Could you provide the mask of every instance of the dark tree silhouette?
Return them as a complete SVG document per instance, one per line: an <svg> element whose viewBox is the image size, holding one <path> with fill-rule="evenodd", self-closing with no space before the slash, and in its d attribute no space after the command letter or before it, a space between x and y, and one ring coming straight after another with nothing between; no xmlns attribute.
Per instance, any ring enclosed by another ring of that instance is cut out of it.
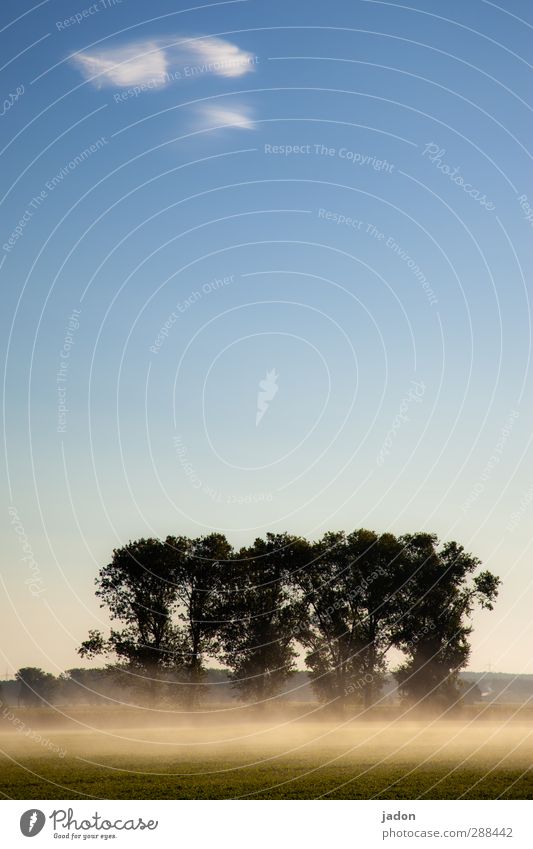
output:
<svg viewBox="0 0 533 849"><path fill-rule="evenodd" d="M203 659L205 652L215 644L216 626L216 610L225 560L232 556L232 549L222 535L212 534L192 540L185 537L169 537L163 542L153 539L142 539L114 551L112 562L101 570L96 580L98 596L113 619L125 625L121 630L112 630L107 639L98 631L91 631L79 650L81 657L115 655L125 668L142 681L148 681L152 700L167 694L177 696L191 706L197 701L204 672Z"/></svg>
<svg viewBox="0 0 533 849"><path fill-rule="evenodd" d="M338 705L363 698L365 705L370 706L381 689L386 670L386 654L396 640L398 614L400 610L400 592L403 580L401 544L392 534L379 535L362 528L347 536L342 532L326 534L313 548L313 564L299 575L298 584L309 607L308 627L301 638L308 651L306 663L312 674L314 688L322 699Z"/></svg>
<svg viewBox="0 0 533 849"><path fill-rule="evenodd" d="M236 554L223 534L194 538L168 536L165 541L142 539L115 550L111 563L101 569L96 580L98 598L117 624L106 638L100 631L91 631L78 652L85 657L112 655L117 659L114 673L138 682L153 698L177 698L190 707L196 706L204 689L207 658L219 658L229 667L231 680L242 698L261 703L281 692L294 668L300 645L305 651L314 689L322 701L340 706L355 701L371 706L381 691L391 647L402 651L406 660L395 672L401 695L412 703L433 701L447 706L460 696L458 678L470 655L471 615L476 606L491 610L501 580L487 571L477 573L481 563L454 541L440 547L436 535L421 533L398 537L361 529L347 535L343 532L327 533L317 544L286 534L269 534Z"/></svg>
<svg viewBox="0 0 533 849"><path fill-rule="evenodd" d="M111 563L101 569L96 580L97 596L110 613L111 619L121 623L124 627L119 630L112 629L107 639L98 631L91 631L87 640L82 643L79 652L82 657L92 657L104 654L114 654L133 674L148 682L151 695L154 699L158 692L158 682L163 681L165 671L176 666L180 657L181 648L178 630L172 620L176 609L176 592L171 549L159 540L151 539L140 539L114 551Z"/></svg>
<svg viewBox="0 0 533 849"><path fill-rule="evenodd" d="M69 703L100 704L105 703L108 697L117 694L117 686L120 687L120 677L119 670L111 666L100 668L76 668L68 669L59 676L60 686L59 690L61 699Z"/></svg>
<svg viewBox="0 0 533 849"><path fill-rule="evenodd" d="M15 677L19 683L18 702L20 706L29 707L33 707L45 705L53 699L57 683L57 679L53 675L35 667L23 667L16 672Z"/></svg>
<svg viewBox="0 0 533 849"><path fill-rule="evenodd" d="M345 532L329 532L313 547L312 558L308 568L299 572L295 579L302 594L302 601L307 604L308 614L300 633L300 641L307 650L306 664L310 670L314 689L319 697L326 702L335 702L340 706L360 682L362 673L361 653L365 647L361 639L358 600L360 585L359 572L352 568Z"/></svg>
<svg viewBox="0 0 533 849"><path fill-rule="evenodd" d="M287 535L269 533L265 540L257 538L253 545L240 551L231 569L231 586L227 586L220 614L225 621L221 628L222 660L231 670L231 678L241 697L260 705L280 692L295 669L295 638L298 634L298 626L302 619L302 605L295 600L290 576L304 568L308 564L310 547L305 540Z"/></svg>
<svg viewBox="0 0 533 849"><path fill-rule="evenodd" d="M424 704L430 701L446 707L458 702L461 692L458 677L460 672L467 664L470 653L471 616L476 605L492 611L501 580L486 570L469 580L481 563L455 542L449 542L439 550L437 537L431 533L402 536L407 576L401 626L396 644L408 658L395 672L401 694L407 700L415 704Z"/></svg>
<svg viewBox="0 0 533 849"><path fill-rule="evenodd" d="M181 686L182 700L191 707L200 699L205 671L204 657L208 654L216 654L218 648L219 612L221 589L227 579L227 573L234 551L223 535L214 533L191 540L185 537L166 537L165 546L171 553L172 570L177 617L180 624L177 630L180 647L179 679Z"/></svg>

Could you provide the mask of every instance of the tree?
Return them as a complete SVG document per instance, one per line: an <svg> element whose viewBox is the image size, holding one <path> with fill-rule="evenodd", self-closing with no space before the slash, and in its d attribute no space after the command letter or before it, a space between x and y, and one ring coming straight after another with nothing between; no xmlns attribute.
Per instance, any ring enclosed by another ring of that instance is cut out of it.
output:
<svg viewBox="0 0 533 849"><path fill-rule="evenodd" d="M97 595L114 623L108 636L92 630L78 651L84 658L112 654L117 660L113 673L148 686L151 698L180 697L190 708L198 704L205 680L207 657L221 658L230 669L231 680L243 698L261 703L280 692L294 669L298 642L305 650L314 689L323 701L341 706L354 700L371 706L380 692L387 669L387 656L392 646L404 652L405 661L395 672L402 696L412 702L433 700L448 705L459 697L458 677L470 655L471 616L476 607L491 609L501 581L488 571L477 572L481 562L453 541L440 548L436 536L425 532L396 537L359 528L348 535L332 531L312 545L300 537L270 533L236 555L224 535L214 533L193 539L171 535L164 540L140 539L114 551L111 563L101 569L96 579Z"/></svg>
<svg viewBox="0 0 533 849"><path fill-rule="evenodd" d="M178 680L181 684L183 698L188 707L193 707L199 700L205 675L204 657L209 653L216 654L218 650L219 612L221 593L234 552L224 535L214 533L191 540L185 537L167 537L165 544L171 555L177 617L180 624L177 630L180 646L181 661Z"/></svg>
<svg viewBox="0 0 533 849"><path fill-rule="evenodd" d="M110 666L100 668L74 668L66 670L60 677L61 685L61 696L68 702L91 704L103 704L111 694L117 695L117 686L119 686L119 677L117 668Z"/></svg>
<svg viewBox="0 0 533 849"><path fill-rule="evenodd" d="M16 672L15 677L19 684L19 690L18 699L19 705L30 707L41 706L50 702L53 697L57 682L56 678L51 674L43 671L42 669L34 667L23 667Z"/></svg>
<svg viewBox="0 0 533 849"><path fill-rule="evenodd" d="M154 539L140 539L114 551L111 563L101 569L96 580L97 594L113 619L124 626L118 630L113 629L106 639L100 631L91 631L79 650L81 657L92 657L104 654L114 654L122 665L122 669L149 681L151 699L176 692L176 685L182 685L178 691L190 707L198 700L204 670L203 655L216 644L216 610L225 562L232 557L232 549L223 535L212 534L201 538L167 537L164 542Z"/></svg>
<svg viewBox="0 0 533 849"><path fill-rule="evenodd" d="M340 578L349 585L345 590L353 596L353 607L356 612L358 639L361 646L358 655L358 671L365 707L370 707L382 688L387 668L386 658L389 651L397 640L398 618L402 609L402 591L405 578L403 564L403 549L399 540L391 532L379 535L372 531L361 529L355 531L347 537L347 551L350 565L346 573Z"/></svg>
<svg viewBox="0 0 533 849"><path fill-rule="evenodd" d="M305 540L285 534L268 533L265 540L258 538L251 547L241 549L232 567L230 587L226 584L224 602L220 608L225 621L222 628L223 661L231 670L230 678L243 699L250 700L261 706L280 692L294 670L297 653L294 644L299 625L302 619L302 608L294 596L291 575L305 567L309 558L309 545Z"/></svg>
<svg viewBox="0 0 533 849"><path fill-rule="evenodd" d="M311 561L307 569L301 571L296 577L303 601L307 606L308 615L300 630L300 642L308 650L305 661L311 672L313 687L320 699L328 703L335 702L340 706L347 697L349 684L356 686L359 670L359 651L362 647L359 640L357 611L354 602L358 584L350 586L351 573L345 532L328 532L313 548Z"/></svg>
<svg viewBox="0 0 533 849"><path fill-rule="evenodd" d="M119 630L112 629L107 639L98 631L91 631L87 640L82 643L78 653L83 657L92 657L104 654L113 654L135 675L148 680L151 697L155 698L158 691L158 681L164 680L164 673L178 664L182 651L178 630L173 621L176 605L175 572L171 549L159 540L151 539L140 539L114 551L111 563L101 569L96 580L97 596L108 610L112 620L120 622L124 626Z"/></svg>
<svg viewBox="0 0 533 849"><path fill-rule="evenodd" d="M501 580L486 570L469 580L481 564L477 558L465 552L464 548L455 542L449 542L439 550L437 536L430 534L415 534L402 537L406 567L408 572L403 600L403 611L396 644L406 654L406 661L395 672L401 694L408 701L415 704L434 703L447 708L459 700L461 691L459 673L467 664L471 650L469 638L472 631L471 617L475 607L492 610Z"/></svg>
<svg viewBox="0 0 533 849"><path fill-rule="evenodd" d="M386 669L386 655L396 639L397 619L400 602L398 594L402 584L401 545L391 533L380 536L362 528L346 536L344 532L328 533L314 546L312 563L299 577L298 582L309 609L308 627L304 629L301 641L308 651L305 662L311 671L315 690L324 701L334 702L339 706L362 697L369 707L381 687Z"/></svg>
<svg viewBox="0 0 533 849"><path fill-rule="evenodd" d="M479 686L477 683L466 680L461 681L462 688L461 699L463 703L468 705L481 703L483 699L483 695Z"/></svg>

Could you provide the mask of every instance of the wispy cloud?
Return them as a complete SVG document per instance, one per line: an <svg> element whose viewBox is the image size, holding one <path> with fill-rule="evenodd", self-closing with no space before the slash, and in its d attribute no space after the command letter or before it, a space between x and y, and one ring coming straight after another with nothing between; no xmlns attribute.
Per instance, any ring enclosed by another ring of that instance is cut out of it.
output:
<svg viewBox="0 0 533 849"><path fill-rule="evenodd" d="M166 51L162 48L157 46L156 42L145 41L110 49L83 52L73 55L72 60L78 67L84 76L100 88L104 86L125 87L144 84L148 82L162 86L166 84L168 69L168 61Z"/></svg>
<svg viewBox="0 0 533 849"><path fill-rule="evenodd" d="M132 42L109 48L85 51L74 54L70 59L85 77L97 87L125 87L148 85L152 88L161 88L180 78L193 78L204 73L210 73L225 77L239 77L254 70L256 62L254 55L223 39L211 37L197 39L190 39L180 43L169 44L167 40L155 39Z"/></svg>
<svg viewBox="0 0 533 849"><path fill-rule="evenodd" d="M191 52L196 53L199 62L209 68L213 68L214 72L227 77L236 77L244 75L254 68L256 58L253 54L243 51L237 46L227 41L217 38L207 38L190 43Z"/></svg>
<svg viewBox="0 0 533 849"><path fill-rule="evenodd" d="M199 113L200 124L204 127L208 127L212 129L220 129L226 127L233 127L250 130L254 128L254 123L250 108L243 106L232 106L231 108L212 105L207 105L200 108Z"/></svg>

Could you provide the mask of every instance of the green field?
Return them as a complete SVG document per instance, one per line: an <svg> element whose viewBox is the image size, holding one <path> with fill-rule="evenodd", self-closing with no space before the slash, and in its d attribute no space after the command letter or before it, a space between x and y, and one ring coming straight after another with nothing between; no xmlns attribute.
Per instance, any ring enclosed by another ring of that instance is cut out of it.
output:
<svg viewBox="0 0 533 849"><path fill-rule="evenodd" d="M166 719L149 715L116 712L104 718L83 710L60 727L56 718L26 714L22 731L0 730L0 789L5 798L50 799L56 798L149 799L181 798L340 799L533 798L532 723L521 719L433 721L417 722L404 720L334 721L298 720L276 717L257 721L200 717L193 724L188 717L165 725Z"/></svg>

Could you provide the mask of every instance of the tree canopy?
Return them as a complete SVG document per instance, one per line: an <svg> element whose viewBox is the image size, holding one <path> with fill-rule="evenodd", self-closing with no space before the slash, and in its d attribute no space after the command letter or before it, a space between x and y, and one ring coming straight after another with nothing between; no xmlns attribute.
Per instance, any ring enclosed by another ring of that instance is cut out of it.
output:
<svg viewBox="0 0 533 849"><path fill-rule="evenodd" d="M379 699L392 648L402 653L403 661L393 671L402 697L409 702L448 705L460 698L459 673L469 661L473 609L492 609L501 579L481 568L481 562L453 540L441 545L434 534L418 533L397 536L358 528L351 533L329 532L314 543L297 536L270 533L236 552L223 534L213 533L202 537L168 536L165 540L141 539L114 550L111 562L101 569L96 579L96 593L113 624L108 636L93 630L78 651L83 656L109 655L123 672L137 676L153 699L161 697L177 699L191 707L200 701L207 660L224 665L240 698L260 705L287 689L298 658L303 655L316 694L325 703L340 706L361 701L367 708Z"/></svg>

